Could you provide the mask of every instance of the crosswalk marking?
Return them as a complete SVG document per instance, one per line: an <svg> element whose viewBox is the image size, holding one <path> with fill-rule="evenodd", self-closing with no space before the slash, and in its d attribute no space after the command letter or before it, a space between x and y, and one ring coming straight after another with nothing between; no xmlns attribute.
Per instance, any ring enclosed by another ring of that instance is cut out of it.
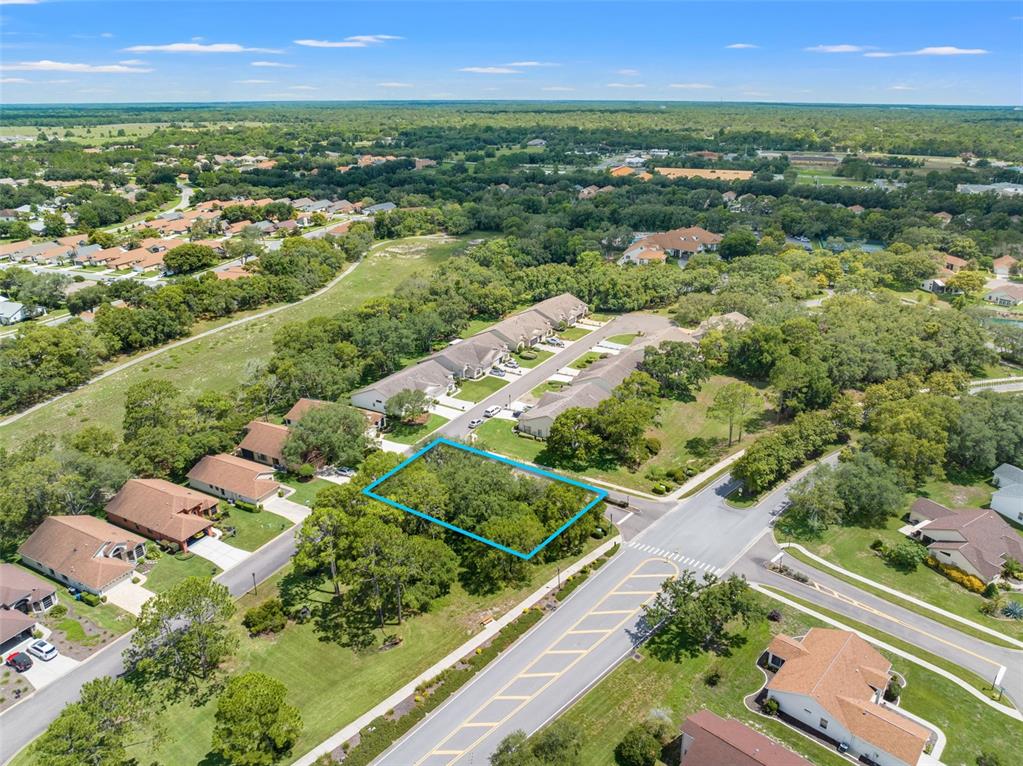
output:
<svg viewBox="0 0 1023 766"><path fill-rule="evenodd" d="M671 561L679 562L694 571L710 572L716 575L720 576L724 571L707 563L674 551L665 550L649 544L635 541L629 541L625 546L647 553L656 555Z"/></svg>

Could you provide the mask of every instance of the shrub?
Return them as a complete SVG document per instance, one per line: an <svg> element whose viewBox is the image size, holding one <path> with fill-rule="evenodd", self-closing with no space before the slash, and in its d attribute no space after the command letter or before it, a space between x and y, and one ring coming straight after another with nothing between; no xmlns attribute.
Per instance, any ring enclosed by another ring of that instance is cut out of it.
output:
<svg viewBox="0 0 1023 766"><path fill-rule="evenodd" d="M163 554L163 553L159 546L153 541L148 541L145 545L145 557L153 561L158 560Z"/></svg>
<svg viewBox="0 0 1023 766"><path fill-rule="evenodd" d="M663 485L657 484L652 487L652 492L657 495L665 495L666 491Z"/></svg>
<svg viewBox="0 0 1023 766"><path fill-rule="evenodd" d="M242 622L252 636L270 633L276 633L281 631L286 627L287 619L281 599L277 598L272 598L260 605L247 610L243 618Z"/></svg>
<svg viewBox="0 0 1023 766"><path fill-rule="evenodd" d="M57 618L63 617L68 613L68 609L65 605L61 604L57 604L56 606L52 607L49 613L52 617Z"/></svg>
<svg viewBox="0 0 1023 766"><path fill-rule="evenodd" d="M654 437L647 437L644 441L644 446L647 453L651 456L657 455L661 450L662 446L660 440Z"/></svg>
<svg viewBox="0 0 1023 766"><path fill-rule="evenodd" d="M773 716L777 714L779 710L779 703L773 698L769 698L762 704L762 712L769 716Z"/></svg>
<svg viewBox="0 0 1023 766"><path fill-rule="evenodd" d="M885 545L881 550L881 554L885 561L898 570L908 572L916 571L918 565L929 558L926 548L917 542L909 540L890 546Z"/></svg>
<svg viewBox="0 0 1023 766"><path fill-rule="evenodd" d="M660 744L645 725L637 725L628 731L622 741L618 743L614 751L616 763L620 766L655 766L660 754L661 748Z"/></svg>
<svg viewBox="0 0 1023 766"><path fill-rule="evenodd" d="M884 699L889 702L895 703L899 700L901 693L901 687L893 677L889 681L884 693Z"/></svg>
<svg viewBox="0 0 1023 766"><path fill-rule="evenodd" d="M972 592L980 594L984 592L986 585L978 578L969 574L958 568L938 561L932 556L928 556L925 562L928 566L938 571L952 581Z"/></svg>
<svg viewBox="0 0 1023 766"><path fill-rule="evenodd" d="M712 670L703 678L705 685L712 687L716 687L720 681L721 675L718 670Z"/></svg>
<svg viewBox="0 0 1023 766"><path fill-rule="evenodd" d="M98 606L101 602L100 597L94 594L87 592L81 592L81 601L86 604L93 607Z"/></svg>
<svg viewBox="0 0 1023 766"><path fill-rule="evenodd" d="M780 622L782 619L782 615L780 611L775 609L770 611L767 616L767 619L773 622Z"/></svg>
<svg viewBox="0 0 1023 766"><path fill-rule="evenodd" d="M1009 599L1006 604L1002 609L1002 614L1005 616L1015 620L1023 620L1023 604L1015 600Z"/></svg>
<svg viewBox="0 0 1023 766"><path fill-rule="evenodd" d="M235 506L239 509L251 513L259 513L260 507L254 504L239 500L235 502Z"/></svg>
<svg viewBox="0 0 1023 766"><path fill-rule="evenodd" d="M305 479L311 479L315 474L315 467L308 463L303 463L298 470L298 474L300 478Z"/></svg>
<svg viewBox="0 0 1023 766"><path fill-rule="evenodd" d="M870 549L879 552L884 548L884 542L880 538L876 538L870 545Z"/></svg>
<svg viewBox="0 0 1023 766"><path fill-rule="evenodd" d="M525 349L517 354L519 358L525 360L535 360L538 356L536 352L528 349Z"/></svg>
<svg viewBox="0 0 1023 766"><path fill-rule="evenodd" d="M1000 595L1000 591L997 585L993 582L987 585L984 590L983 595L986 598L991 599L995 599Z"/></svg>
<svg viewBox="0 0 1023 766"><path fill-rule="evenodd" d="M982 751L981 755L977 756L976 761L976 766L1002 766L1002 760L996 755L986 751Z"/></svg>
<svg viewBox="0 0 1023 766"><path fill-rule="evenodd" d="M132 584L137 584L141 582L141 578L137 576L133 576L131 579Z"/></svg>

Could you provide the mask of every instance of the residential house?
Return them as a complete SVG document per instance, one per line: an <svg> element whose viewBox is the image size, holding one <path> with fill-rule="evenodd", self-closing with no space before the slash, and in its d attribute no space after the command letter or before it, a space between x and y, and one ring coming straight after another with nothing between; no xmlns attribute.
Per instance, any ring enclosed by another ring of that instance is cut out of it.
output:
<svg viewBox="0 0 1023 766"><path fill-rule="evenodd" d="M712 316L702 321L692 334L696 339L700 339L712 330L743 329L752 324L752 320L740 312L734 311L725 314Z"/></svg>
<svg viewBox="0 0 1023 766"><path fill-rule="evenodd" d="M17 610L0 609L0 655L4 656L24 642L32 638L37 622L35 617Z"/></svg>
<svg viewBox="0 0 1023 766"><path fill-rule="evenodd" d="M632 168L623 165L612 168L609 172L610 176L618 178L630 176L634 173Z"/></svg>
<svg viewBox="0 0 1023 766"><path fill-rule="evenodd" d="M446 348L430 357L453 374L456 380L468 379L473 380L481 378L495 365L508 356L508 345L493 333L484 332L470 338L452 343Z"/></svg>
<svg viewBox="0 0 1023 766"><path fill-rule="evenodd" d="M0 299L0 326L9 326L32 318L40 312L31 308L19 302Z"/></svg>
<svg viewBox="0 0 1023 766"><path fill-rule="evenodd" d="M668 256L664 249L656 244L640 240L628 247L617 261L618 265L632 264L639 265L647 265L665 263Z"/></svg>
<svg viewBox="0 0 1023 766"><path fill-rule="evenodd" d="M1017 184L1006 182L998 182L989 184L958 184L955 190L959 193L970 194L981 194L992 193L998 196L1019 196L1023 195L1023 184Z"/></svg>
<svg viewBox="0 0 1023 766"><path fill-rule="evenodd" d="M679 766L813 766L810 762L767 737L736 720L722 718L706 709L702 709L686 719L682 726Z"/></svg>
<svg viewBox="0 0 1023 766"><path fill-rule="evenodd" d="M347 200L342 200L331 203L328 207L326 211L329 215L340 214L345 214L354 212L356 208L354 204Z"/></svg>
<svg viewBox="0 0 1023 766"><path fill-rule="evenodd" d="M254 420L247 425L247 433L238 446L238 452L243 458L270 466L278 470L286 470L287 462L283 454L283 448L290 435L290 429L285 425L279 425L263 421Z"/></svg>
<svg viewBox="0 0 1023 766"><path fill-rule="evenodd" d="M1013 270L1019 268L1019 261L1011 255L1005 255L993 260L993 270L995 275L1001 277L1009 277L1013 275Z"/></svg>
<svg viewBox="0 0 1023 766"><path fill-rule="evenodd" d="M286 426L293 426L310 410L317 407L328 406L334 403L328 401L308 398L300 398L284 416L283 421Z"/></svg>
<svg viewBox="0 0 1023 766"><path fill-rule="evenodd" d="M990 290L985 296L986 301L1005 307L1013 307L1023 304L1023 284L1008 284Z"/></svg>
<svg viewBox="0 0 1023 766"><path fill-rule="evenodd" d="M968 269L969 265L968 261L962 258L952 255L946 255L948 254L942 256L942 267L952 273L956 273L962 270Z"/></svg>
<svg viewBox="0 0 1023 766"><path fill-rule="evenodd" d="M939 220L939 221L943 227L947 226L952 220L954 216L948 212L942 211L933 214L933 217Z"/></svg>
<svg viewBox="0 0 1023 766"><path fill-rule="evenodd" d="M589 308L587 304L573 295L566 292L539 302L533 306L532 310L547 318L557 329L561 330L573 325L589 313Z"/></svg>
<svg viewBox="0 0 1023 766"><path fill-rule="evenodd" d="M215 498L185 487L160 479L130 479L105 506L107 520L116 525L133 531L153 540L174 546L181 551L187 551L189 541L200 538L208 534L213 524L212 517L220 502Z"/></svg>
<svg viewBox="0 0 1023 766"><path fill-rule="evenodd" d="M137 564L145 556L145 539L96 517L87 515L47 517L18 549L19 554L26 565L50 577L77 589L101 595L115 585L130 578Z"/></svg>
<svg viewBox="0 0 1023 766"><path fill-rule="evenodd" d="M1023 523L1023 469L1007 463L1001 465L994 471L993 482L998 488L993 494L990 503L991 508L1006 518L1016 523Z"/></svg>
<svg viewBox="0 0 1023 766"><path fill-rule="evenodd" d="M679 259L680 265L685 265L691 255L701 252L710 251L716 251L722 239L721 235L709 231L700 227L685 227L673 230L649 235L639 240L635 244L655 245L663 249L668 255Z"/></svg>
<svg viewBox="0 0 1023 766"><path fill-rule="evenodd" d="M235 280L246 277L252 276L252 273L240 266L228 266L223 269L212 272L216 278L220 280Z"/></svg>
<svg viewBox="0 0 1023 766"><path fill-rule="evenodd" d="M362 212L371 216L384 212L388 212L397 208L396 204L392 202L384 202L365 207Z"/></svg>
<svg viewBox="0 0 1023 766"><path fill-rule="evenodd" d="M853 632L826 628L812 628L803 638L793 638L783 634L776 635L766 649L766 666L775 672L766 687L767 697L776 701L783 716L794 720L819 736L844 746L850 755L883 766L915 766L934 735L929 729L905 716L882 700L884 692L893 679L892 664L867 642Z"/></svg>
<svg viewBox="0 0 1023 766"><path fill-rule="evenodd" d="M399 371L371 385L352 393L351 402L353 406L380 413L385 413L388 400L397 393L407 390L417 390L423 392L430 399L453 393L457 387L453 373L435 359L427 359L417 364Z"/></svg>
<svg viewBox="0 0 1023 766"><path fill-rule="evenodd" d="M955 567L987 583L999 580L1005 562L1010 558L1023 563L1023 540L996 511L983 509L951 510L924 498L918 498L909 510L910 536L921 541L938 562Z"/></svg>
<svg viewBox="0 0 1023 766"><path fill-rule="evenodd" d="M273 478L273 470L263 465L233 455L220 454L204 456L187 474L189 485L198 490L224 498L232 502L240 501L257 504L276 493L280 486Z"/></svg>
<svg viewBox="0 0 1023 766"><path fill-rule="evenodd" d="M56 589L48 582L38 578L20 567L7 563L0 563L0 610L16 610L25 614L45 612L57 603Z"/></svg>
<svg viewBox="0 0 1023 766"><path fill-rule="evenodd" d="M554 332L554 326L548 318L534 310L530 309L505 319L492 326L489 331L505 342L511 351L519 351L525 348L532 347L552 336Z"/></svg>
<svg viewBox="0 0 1023 766"><path fill-rule="evenodd" d="M848 210L856 215L862 215L866 210L866 208L857 204L847 207Z"/></svg>

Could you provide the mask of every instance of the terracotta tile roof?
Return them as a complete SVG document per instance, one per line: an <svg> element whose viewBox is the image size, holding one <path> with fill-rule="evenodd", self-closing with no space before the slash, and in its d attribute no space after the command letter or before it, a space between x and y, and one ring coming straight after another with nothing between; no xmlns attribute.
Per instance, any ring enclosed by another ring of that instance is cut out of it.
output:
<svg viewBox="0 0 1023 766"><path fill-rule="evenodd" d="M909 764L915 764L930 737L930 730L873 702L875 693L887 686L891 663L864 640L852 632L832 629L813 628L799 641L807 653L787 659L768 684L768 689L811 697L850 732Z"/></svg>
<svg viewBox="0 0 1023 766"><path fill-rule="evenodd" d="M145 543L144 538L115 526L93 516L52 516L45 519L18 550L22 555L96 590L101 590L111 582L134 568L133 563L117 558L104 555L114 546L124 543L132 547Z"/></svg>
<svg viewBox="0 0 1023 766"><path fill-rule="evenodd" d="M227 268L212 272L218 280L235 280L246 277L251 277L252 273L239 266L232 266Z"/></svg>
<svg viewBox="0 0 1023 766"><path fill-rule="evenodd" d="M37 602L56 592L54 586L16 566L8 563L0 563L0 606L10 608L26 598L31 603Z"/></svg>
<svg viewBox="0 0 1023 766"><path fill-rule="evenodd" d="M813 766L807 760L736 720L722 718L704 709L688 717L682 727L682 731L694 739L681 762L681 766Z"/></svg>
<svg viewBox="0 0 1023 766"><path fill-rule="evenodd" d="M722 235L716 234L700 227L684 227L669 231L648 235L639 242L656 245L666 250L676 250L689 253L698 252L701 248L719 244L722 239Z"/></svg>
<svg viewBox="0 0 1023 766"><path fill-rule="evenodd" d="M672 179L683 178L698 178L729 181L742 180L747 180L753 177L753 172L746 170L735 170L700 168L680 168L659 167L655 168L657 173Z"/></svg>
<svg viewBox="0 0 1023 766"><path fill-rule="evenodd" d="M964 267L968 265L968 261L962 258L952 255L944 255L943 260L946 265L951 264L960 268Z"/></svg>
<svg viewBox="0 0 1023 766"><path fill-rule="evenodd" d="M317 399L305 398L300 398L284 416L285 421L293 424L299 421L311 409L332 404L332 402Z"/></svg>
<svg viewBox="0 0 1023 766"><path fill-rule="evenodd" d="M233 455L219 454L206 456L188 472L187 477L210 486L218 487L246 498L261 499L278 490L279 484L266 476L272 475L272 468Z"/></svg>
<svg viewBox="0 0 1023 766"><path fill-rule="evenodd" d="M175 541L185 541L211 525L211 520L204 515L216 507L219 501L215 498L185 487L160 479L132 479L127 482L104 508L112 522L117 523L115 517L151 530L155 533L157 538Z"/></svg>
<svg viewBox="0 0 1023 766"><path fill-rule="evenodd" d="M239 445L239 449L245 449L255 453L262 454L281 463L286 462L283 455L282 450L290 435L290 430L287 426L274 424L268 422L253 420L247 426L248 431Z"/></svg>
<svg viewBox="0 0 1023 766"><path fill-rule="evenodd" d="M935 518L923 529L923 535L932 536L935 532L954 533L962 540L945 540L933 542L927 546L929 550L958 550L988 582L999 575L1006 559L1011 558L1023 562L1023 540L997 512L984 509L973 509L958 511L949 511L946 515Z"/></svg>
<svg viewBox="0 0 1023 766"><path fill-rule="evenodd" d="M0 611L0 645L5 642L34 627L37 622L35 618L17 610L10 610L4 609Z"/></svg>

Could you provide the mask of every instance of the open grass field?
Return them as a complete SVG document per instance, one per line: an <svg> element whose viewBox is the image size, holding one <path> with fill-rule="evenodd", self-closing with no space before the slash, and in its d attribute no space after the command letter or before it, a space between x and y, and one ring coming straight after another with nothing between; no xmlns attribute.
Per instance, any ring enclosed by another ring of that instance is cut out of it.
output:
<svg viewBox="0 0 1023 766"><path fill-rule="evenodd" d="M410 425L399 423L390 428L384 435L384 439L402 444L411 445L422 439L446 423L448 419L435 413L430 413L426 422L420 425Z"/></svg>
<svg viewBox="0 0 1023 766"><path fill-rule="evenodd" d="M642 651L643 658L637 662L626 661L566 712L561 718L583 731L583 764L614 764L614 748L632 726L652 716L667 716L676 730L688 715L704 707L722 716L733 717L793 748L819 766L837 766L846 762L834 750L815 743L776 720L754 714L743 706L743 697L757 690L765 680L755 662L775 631L796 635L820 623L789 608L780 608L784 620L778 625L763 621L742 633L746 641L725 658L704 654L677 662L657 659ZM896 669L906 677L908 684L902 694L902 706L940 727L949 739L941 761L958 766L972 766L983 748L996 754L1006 763L1014 763L1011 742L1023 735L1023 725L997 713L949 681L899 657L890 657ZM720 673L720 681L712 688L703 681L712 670ZM778 608L777 603L764 599L769 608Z"/></svg>
<svg viewBox="0 0 1023 766"><path fill-rule="evenodd" d="M248 551L255 551L293 525L291 521L271 512L265 510L258 513L252 513L235 507L230 510L229 515L222 523L236 528L236 534L232 537L225 539L226 544Z"/></svg>
<svg viewBox="0 0 1023 766"><path fill-rule="evenodd" d="M515 422L504 419L493 418L480 425L474 432L477 439L475 444L479 448L519 460L535 463L537 455L544 448L544 442L520 436L514 430Z"/></svg>
<svg viewBox="0 0 1023 766"><path fill-rule="evenodd" d="M466 380L461 382L459 390L453 397L464 401L478 402L497 392L507 385L508 381L492 375L487 375L478 380Z"/></svg>
<svg viewBox="0 0 1023 766"><path fill-rule="evenodd" d="M312 507L312 503L316 495L320 490L332 485L332 483L324 479L316 478L309 481L301 481L293 477L282 478L278 475L277 480L294 489L294 493L288 495L287 499L293 502Z"/></svg>
<svg viewBox="0 0 1023 766"><path fill-rule="evenodd" d="M387 625L387 633L402 637L401 645L388 651L355 652L317 629L315 619L303 624L290 624L285 631L273 637L249 638L240 623L246 609L278 594L278 585L291 572L287 569L259 587L257 595L248 594L240 600L233 624L240 638L240 649L228 668L231 673L259 671L281 680L289 688L289 701L300 709L305 727L292 755L301 755L432 665L481 629L481 619L492 612L495 616L506 611L555 574L557 565L565 566L565 560L535 567L529 584L488 596L471 596L456 585L449 594L436 601L432 612L410 618L401 626ZM208 757L216 703L215 699L194 706L186 700L173 703L159 715L171 734L155 752L136 747L130 754L140 762L193 766L217 762ZM324 583L312 583L311 601L329 601L332 593ZM14 762L20 766L35 763L24 754ZM590 541L587 550L597 546L598 541Z"/></svg>
<svg viewBox="0 0 1023 766"><path fill-rule="evenodd" d="M938 573L923 565L910 572L901 571L890 566L868 546L877 538L890 545L904 541L905 537L896 530L904 524L899 518L892 518L884 528L866 529L855 527L832 527L823 540L804 540L786 537L778 533L779 540L797 542L819 556L838 566L985 626L1023 640L1023 622L990 617L979 612L986 599L965 589ZM955 495L959 490L950 488L943 491L948 495ZM943 502L940 496L931 495L938 502Z"/></svg>
<svg viewBox="0 0 1023 766"><path fill-rule="evenodd" d="M286 308L274 314L167 351L152 359L94 383L88 384L59 400L0 429L0 446L11 447L38 433L47 431L60 436L90 423L120 429L125 391L131 385L146 378L170 380L193 394L211 390L226 391L238 386L255 366L266 361L271 356L273 335L284 324L332 314L342 309L358 305L370 298L388 294L404 279L430 271L462 246L462 239L421 237L380 244L344 279L323 295Z"/></svg>
<svg viewBox="0 0 1023 766"><path fill-rule="evenodd" d="M553 356L553 352L541 349L532 349L532 353L537 357L533 359L525 359L520 354L516 354L515 358L520 367L528 369L535 367Z"/></svg>
<svg viewBox="0 0 1023 766"><path fill-rule="evenodd" d="M567 341L574 341L586 336L593 330L582 326L574 326L566 329L562 331L558 332L558 336Z"/></svg>
<svg viewBox="0 0 1023 766"><path fill-rule="evenodd" d="M195 555L183 560L176 558L173 554L164 553L155 563L153 567L147 574L143 587L155 593L159 593L167 590L188 577L194 576L208 578L218 575L222 570L210 561Z"/></svg>

